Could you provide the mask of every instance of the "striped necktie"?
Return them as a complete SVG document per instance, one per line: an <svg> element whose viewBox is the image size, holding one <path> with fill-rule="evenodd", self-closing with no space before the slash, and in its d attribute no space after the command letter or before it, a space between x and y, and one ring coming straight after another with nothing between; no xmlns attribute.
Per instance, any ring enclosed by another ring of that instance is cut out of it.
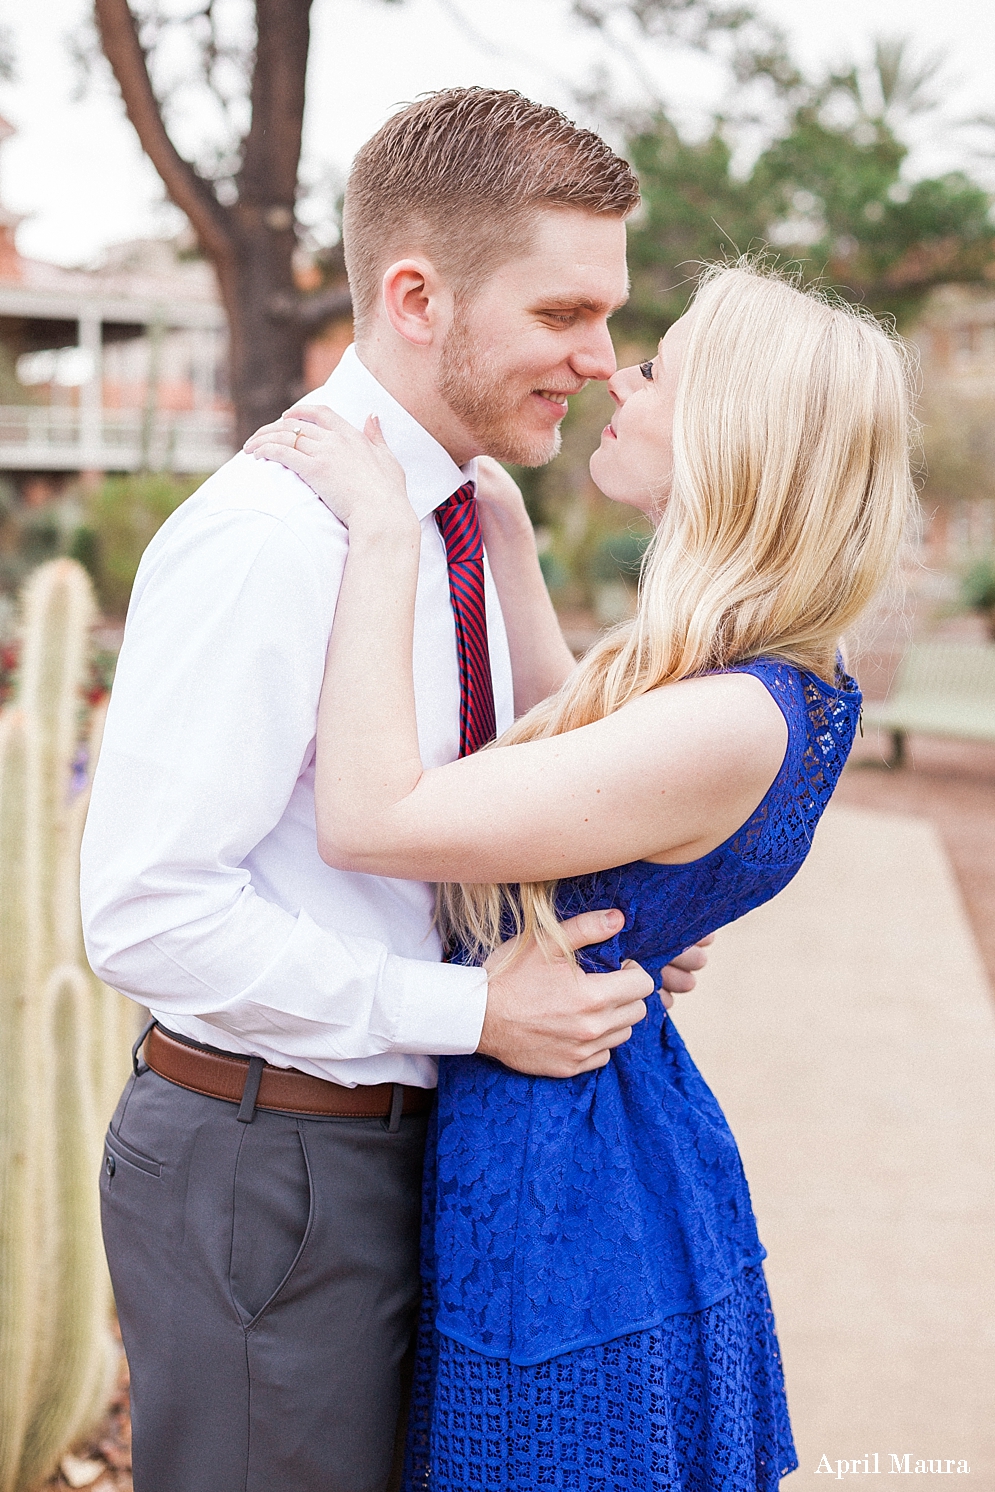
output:
<svg viewBox="0 0 995 1492"><path fill-rule="evenodd" d="M436 509L435 516L446 547L451 603L454 617L460 680L460 757L471 754L496 736L495 712L486 623L484 576L484 552L473 482L468 482Z"/></svg>

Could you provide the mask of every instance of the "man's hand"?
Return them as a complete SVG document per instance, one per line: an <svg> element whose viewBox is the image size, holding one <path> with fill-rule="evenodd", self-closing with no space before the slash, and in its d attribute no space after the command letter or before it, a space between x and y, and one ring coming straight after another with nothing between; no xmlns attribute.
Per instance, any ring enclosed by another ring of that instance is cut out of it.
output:
<svg viewBox="0 0 995 1492"><path fill-rule="evenodd" d="M696 987L696 973L702 969L707 962L707 955L703 950L714 942L714 933L707 936L677 957L661 971L662 984L661 999L665 1008L669 1010L673 1005L673 994L678 993L687 993Z"/></svg>
<svg viewBox="0 0 995 1492"><path fill-rule="evenodd" d="M485 964L489 972L487 1008L478 1051L522 1073L551 1077L567 1077L608 1065L611 1049L630 1039L633 1025L646 1017L646 999L652 994L653 980L641 967L629 960L618 972L587 974L555 950L542 950L534 943L524 948L512 962L507 961L513 942L498 947ZM618 933L625 919L620 911L586 912L561 924L571 947L576 949L604 941Z"/></svg>

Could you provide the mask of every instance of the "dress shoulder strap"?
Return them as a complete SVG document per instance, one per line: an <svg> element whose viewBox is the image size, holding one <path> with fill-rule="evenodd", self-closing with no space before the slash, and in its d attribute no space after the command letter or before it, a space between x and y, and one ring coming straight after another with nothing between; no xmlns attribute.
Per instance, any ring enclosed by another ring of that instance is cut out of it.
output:
<svg viewBox="0 0 995 1492"><path fill-rule="evenodd" d="M766 864L793 864L806 856L817 824L836 785L850 751L858 723L861 697L857 683L843 671L841 659L833 686L779 658L763 657L733 666L732 671L751 673L764 684L786 719L788 742L782 766L764 800L733 840L733 848L743 859Z"/></svg>

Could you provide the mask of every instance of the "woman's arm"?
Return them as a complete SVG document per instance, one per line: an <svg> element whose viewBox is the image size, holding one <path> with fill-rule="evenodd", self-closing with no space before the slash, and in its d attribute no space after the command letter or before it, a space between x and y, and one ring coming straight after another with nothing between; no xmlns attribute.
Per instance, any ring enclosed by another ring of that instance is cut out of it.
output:
<svg viewBox="0 0 995 1492"><path fill-rule="evenodd" d="M574 667L574 658L565 641L541 571L534 533L520 490L507 472L495 461L484 456L478 460L477 498L480 521L487 557L501 603L512 663L515 714L520 715L557 690Z"/></svg>
<svg viewBox="0 0 995 1492"><path fill-rule="evenodd" d="M692 859L719 844L750 816L778 772L786 742L785 720L763 685L750 675L730 674L685 681L640 697L606 719L557 737L487 750L444 767L424 771L419 757L411 663L419 529L404 493L403 475L373 426L369 440L324 410L321 434L298 436L296 448L264 431L248 444L255 454L273 454L303 477L350 528L350 547L329 646L319 719L315 797L319 848L326 861L341 868L403 878L492 882L554 879L643 858Z"/></svg>
<svg viewBox="0 0 995 1492"><path fill-rule="evenodd" d="M559 879L641 859L690 861L716 847L749 818L777 774L787 741L784 719L762 684L750 675L731 674L676 684L643 696L602 721L553 738L487 750L444 767L423 771L386 693L362 746L358 719L349 719L330 707L320 723L316 795L319 849L328 863L347 869L403 878L492 882ZM358 685L362 667L351 670L352 685L344 683L350 666L348 637L360 614L356 607L330 653L325 685L329 700Z"/></svg>

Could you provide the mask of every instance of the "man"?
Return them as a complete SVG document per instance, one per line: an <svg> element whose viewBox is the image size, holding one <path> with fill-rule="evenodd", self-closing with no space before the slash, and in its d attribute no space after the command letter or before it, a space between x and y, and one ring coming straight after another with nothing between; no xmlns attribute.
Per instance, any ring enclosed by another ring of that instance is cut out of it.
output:
<svg viewBox="0 0 995 1492"><path fill-rule="evenodd" d="M241 456L226 465L166 523L145 554L136 584L91 805L83 856L84 917L90 961L102 978L148 1006L156 1022L111 1124L102 1180L105 1238L131 1371L135 1492L383 1492L390 1476L402 1374L418 1292L417 1248L421 1157L437 1054L480 1051L523 1071L557 1076L585 1070L628 1036L652 984L640 969L589 977L532 950L508 968L472 969L442 964L430 887L334 871L318 858L313 809L314 733L324 657L345 556L345 533L307 487L283 468ZM599 138L514 94L452 89L394 116L360 152L346 193L345 248L356 313L356 342L316 399L360 426L374 412L403 468L423 532L414 664L424 760L437 765L479 745L562 679L569 659L548 607L534 636L508 638L480 544L472 487L479 453L537 465L554 455L568 395L615 368L606 317L625 299L624 219L638 199L633 173ZM604 939L620 915L590 913L568 928L577 947Z"/></svg>

